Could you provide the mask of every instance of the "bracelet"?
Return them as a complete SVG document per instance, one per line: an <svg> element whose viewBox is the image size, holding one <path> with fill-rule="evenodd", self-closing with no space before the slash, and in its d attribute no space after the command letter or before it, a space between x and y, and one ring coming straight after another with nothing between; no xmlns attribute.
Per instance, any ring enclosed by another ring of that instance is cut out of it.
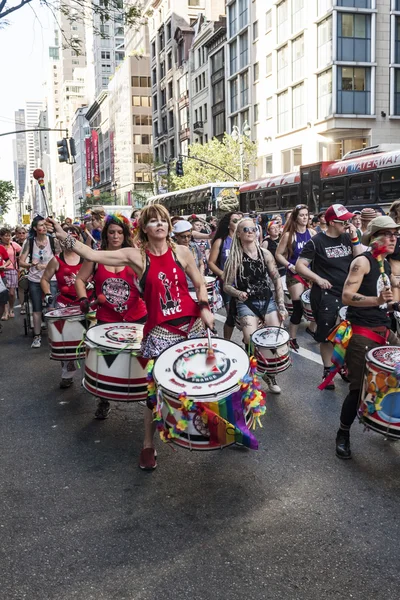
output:
<svg viewBox="0 0 400 600"><path fill-rule="evenodd" d="M359 245L360 243L359 238L358 240L358 236L357 238L351 239L352 244L355 246L355 245Z"/></svg>
<svg viewBox="0 0 400 600"><path fill-rule="evenodd" d="M67 236L64 241L62 241L60 242L63 248L67 250L73 250L73 249L75 246L77 240L69 234L67 234Z"/></svg>
<svg viewBox="0 0 400 600"><path fill-rule="evenodd" d="M199 301L198 304L200 310L201 310L205 309L210 310L210 306L208 302L203 301Z"/></svg>

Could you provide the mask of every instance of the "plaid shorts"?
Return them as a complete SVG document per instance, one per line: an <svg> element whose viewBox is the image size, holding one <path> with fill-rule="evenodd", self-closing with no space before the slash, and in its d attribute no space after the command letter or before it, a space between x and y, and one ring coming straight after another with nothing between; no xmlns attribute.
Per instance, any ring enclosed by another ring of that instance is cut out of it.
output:
<svg viewBox="0 0 400 600"><path fill-rule="evenodd" d="M8 289L13 288L17 288L18 286L18 274L17 270L13 269L6 269L5 271L6 283Z"/></svg>

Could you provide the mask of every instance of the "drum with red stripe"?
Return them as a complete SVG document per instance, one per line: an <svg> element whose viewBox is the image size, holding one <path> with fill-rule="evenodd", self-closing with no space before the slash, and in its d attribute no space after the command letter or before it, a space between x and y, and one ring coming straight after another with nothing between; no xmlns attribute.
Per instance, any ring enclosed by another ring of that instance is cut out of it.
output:
<svg viewBox="0 0 400 600"><path fill-rule="evenodd" d="M315 321L311 307L311 303L310 298L311 291L312 290L308 289L303 292L301 296L301 300L305 317L307 321L311 322Z"/></svg>
<svg viewBox="0 0 400 600"><path fill-rule="evenodd" d="M45 319L47 323L50 348L50 358L54 360L65 361L74 360L85 355L85 349L83 345L83 339L86 329L86 320L84 315L78 306L72 306L49 311L45 315Z"/></svg>
<svg viewBox="0 0 400 600"><path fill-rule="evenodd" d="M255 349L255 356L257 359L257 371L260 375L269 374L276 374L284 371L292 365L289 344L289 334L284 328L271 326L259 329L253 333L251 338Z"/></svg>
<svg viewBox="0 0 400 600"><path fill-rule="evenodd" d="M400 362L400 347L394 346L380 346L369 351L366 356L366 360L364 386L362 391L359 409L360 420L369 428L391 438L400 438L400 388L398 380L394 373L395 368Z"/></svg>
<svg viewBox="0 0 400 600"><path fill-rule="evenodd" d="M234 436L230 435L231 423L241 419L249 428L253 421L253 414L249 408L245 409L242 404L235 408L230 404L230 397L236 392L240 391L240 382L249 372L249 359L245 351L235 343L217 338L213 338L213 347L216 361L208 365L207 358L208 341L205 337L177 343L161 353L154 365L153 376L158 389L158 397L164 426L168 429L174 429L182 419L183 409L181 398L183 393L193 402L188 412L187 429L181 430L171 441L180 446L192 450L215 450L235 443ZM221 432L217 442L213 436L212 427L218 420L218 427L224 429L223 420L228 422L225 430ZM204 419L203 411L207 411L211 422Z"/></svg>
<svg viewBox="0 0 400 600"><path fill-rule="evenodd" d="M147 400L147 364L148 360L143 358L140 353L140 347L143 335L143 325L134 323L111 323L94 326L87 331L85 339L86 353L84 378L82 383L86 390L96 396L112 401L134 401Z"/></svg>

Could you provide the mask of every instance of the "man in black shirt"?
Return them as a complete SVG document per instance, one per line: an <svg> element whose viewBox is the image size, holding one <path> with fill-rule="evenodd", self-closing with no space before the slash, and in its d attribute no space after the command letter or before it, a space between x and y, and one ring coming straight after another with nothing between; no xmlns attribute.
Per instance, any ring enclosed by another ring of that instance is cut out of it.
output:
<svg viewBox="0 0 400 600"><path fill-rule="evenodd" d="M325 211L325 218L327 225L326 231L316 234L304 247L296 263L296 271L302 277L309 280L313 283L310 296L311 306L317 326L314 338L320 345L320 352L324 367L323 380L328 376L331 364L332 346L331 342L327 341L327 337L335 325L338 313L342 305L341 300L343 285L346 278L350 264L354 256L361 252L361 247L354 226L348 222L354 216L345 207L339 204L334 204ZM334 382L327 384L326 389L334 389ZM345 233L347 227L350 233ZM345 378L344 372L340 374Z"/></svg>
<svg viewBox="0 0 400 600"><path fill-rule="evenodd" d="M394 298L390 284L396 285L395 279L391 275L391 270L385 256L394 252L400 225L395 223L389 216L380 216L371 221L366 232L362 235L362 243L367 246L377 239L384 243L385 247L381 254L383 261L384 274L382 274L378 260L368 251L357 257L351 264L349 274L345 282L342 297L343 303L349 306L346 319L352 324L352 335L346 353L346 363L348 368L349 392L343 403L340 418L340 427L337 433L336 442L336 454L339 458L346 459L351 458L349 431L357 413L358 404L363 382L363 376L366 352L378 346L383 346L388 342L393 345L399 345L398 338L390 330L390 319L387 311Z"/></svg>

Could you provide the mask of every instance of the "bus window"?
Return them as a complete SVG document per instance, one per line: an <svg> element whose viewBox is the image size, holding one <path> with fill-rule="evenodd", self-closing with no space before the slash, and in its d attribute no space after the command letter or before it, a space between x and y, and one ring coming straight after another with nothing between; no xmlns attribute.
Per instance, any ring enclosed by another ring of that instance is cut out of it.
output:
<svg viewBox="0 0 400 600"><path fill-rule="evenodd" d="M390 202L396 199L400 198L400 169L396 168L392 169L386 169L380 172L379 196L379 200L383 202Z"/></svg>
<svg viewBox="0 0 400 600"><path fill-rule="evenodd" d="M300 202L299 195L299 185L295 185L293 186L283 187L281 193L282 200L281 207L283 209L288 209L293 208Z"/></svg>
<svg viewBox="0 0 400 600"><path fill-rule="evenodd" d="M350 179L348 193L348 204L355 205L371 204L375 203L375 180L374 173L370 173L351 177Z"/></svg>
<svg viewBox="0 0 400 600"><path fill-rule="evenodd" d="M278 209L278 190L274 188L268 188L261 191L258 200L256 208L257 212L264 211L270 211Z"/></svg>
<svg viewBox="0 0 400 600"><path fill-rule="evenodd" d="M336 178L323 181L322 188L322 195L320 209L328 207L335 203L346 204L345 197L345 182L344 178Z"/></svg>

